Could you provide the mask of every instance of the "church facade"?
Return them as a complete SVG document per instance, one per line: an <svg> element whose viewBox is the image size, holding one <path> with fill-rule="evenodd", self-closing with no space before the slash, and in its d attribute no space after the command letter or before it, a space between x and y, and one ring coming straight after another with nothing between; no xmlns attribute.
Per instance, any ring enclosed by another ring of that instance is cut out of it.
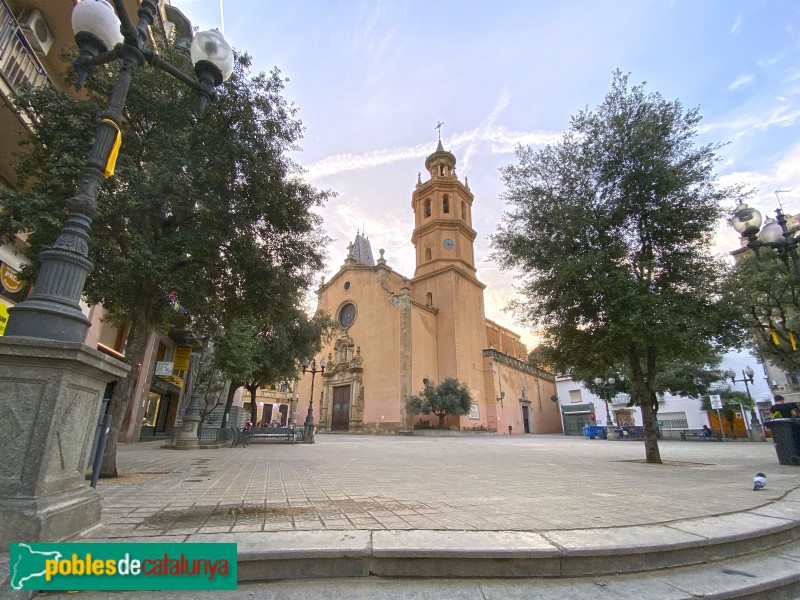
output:
<svg viewBox="0 0 800 600"><path fill-rule="evenodd" d="M318 289L318 310L328 311L342 328L317 358L328 360L324 373L315 380L314 415L318 430L375 433L392 433L439 425L436 415L411 415L406 404L407 397L422 390L424 378L436 382L451 376L467 385L474 401L470 415L446 417L446 428L484 430L506 434L562 433L554 375L527 365L527 351L519 335L485 318L483 285L476 276L473 244L477 234L472 225L473 193L455 174L456 157L442 147L441 140L436 151L425 159L428 181L418 181L411 200L416 221L411 240L416 252L416 270L411 280L389 268L381 250L376 262L368 239L358 233L340 270ZM297 421L304 420L312 389L309 374L299 381Z"/></svg>

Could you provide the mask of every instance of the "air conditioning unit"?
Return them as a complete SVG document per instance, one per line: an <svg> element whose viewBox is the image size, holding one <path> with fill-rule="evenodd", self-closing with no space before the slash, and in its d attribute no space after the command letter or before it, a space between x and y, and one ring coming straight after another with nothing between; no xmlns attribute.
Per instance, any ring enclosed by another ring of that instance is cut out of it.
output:
<svg viewBox="0 0 800 600"><path fill-rule="evenodd" d="M26 37L31 45L36 51L46 55L52 47L53 43L52 35L40 11L35 9L26 9L21 15L19 19L19 23L21 27L26 33Z"/></svg>

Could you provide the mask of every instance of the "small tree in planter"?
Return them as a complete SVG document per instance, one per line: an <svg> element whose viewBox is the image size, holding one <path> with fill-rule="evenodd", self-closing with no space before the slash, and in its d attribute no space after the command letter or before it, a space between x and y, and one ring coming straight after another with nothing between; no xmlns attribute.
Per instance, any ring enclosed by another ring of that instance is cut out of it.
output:
<svg viewBox="0 0 800 600"><path fill-rule="evenodd" d="M426 378L424 382L424 387L418 394L410 396L408 400L408 407L413 414L436 415L439 419L439 428L444 429L446 416L450 414L459 415L469 414L472 403L472 397L466 385L453 378L449 377L436 385Z"/></svg>

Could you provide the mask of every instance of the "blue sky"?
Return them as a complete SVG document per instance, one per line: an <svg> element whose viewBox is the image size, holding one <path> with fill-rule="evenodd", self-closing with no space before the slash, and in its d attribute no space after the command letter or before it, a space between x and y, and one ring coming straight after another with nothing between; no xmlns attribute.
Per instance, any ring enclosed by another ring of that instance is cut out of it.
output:
<svg viewBox="0 0 800 600"><path fill-rule="evenodd" d="M646 81L648 89L702 111L700 143L726 142L717 171L724 183L741 182L759 189L753 203L765 212L777 208L774 189L793 190L780 196L788 212L800 212L800 3L795 0L669 0L515 1L504 3L469 1L292 1L224 0L224 33L234 48L252 54L257 70L278 67L289 81L285 96L296 104L307 131L301 151L295 157L315 185L338 193L321 213L332 238L326 275L330 277L343 262L348 241L364 227L375 252L384 247L389 265L404 275L413 276L414 258L410 238L413 225L410 196L426 155L436 149L436 122L443 121L443 144L457 156L459 177L467 176L475 198L473 215L479 278L487 284L487 316L532 337L501 310L513 293L512 274L499 272L488 260L488 235L495 231L503 211L499 168L513 162L515 144L544 144L557 140L578 110L597 105L609 89L614 68L631 73L632 82ZM220 26L220 0L171 0L201 29ZM722 224L716 245L723 251L737 246L736 234Z"/></svg>

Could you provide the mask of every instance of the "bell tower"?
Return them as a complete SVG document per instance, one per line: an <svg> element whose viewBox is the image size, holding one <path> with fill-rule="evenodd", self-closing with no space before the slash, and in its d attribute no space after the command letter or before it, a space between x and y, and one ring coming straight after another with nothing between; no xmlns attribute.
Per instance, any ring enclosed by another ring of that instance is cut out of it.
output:
<svg viewBox="0 0 800 600"><path fill-rule="evenodd" d="M459 181L455 173L456 157L450 152L445 150L440 139L436 151L427 157L425 166L430 178L424 182L419 178L412 196L415 224L412 239L416 252L416 270L411 284L412 300L433 310L436 316L436 334L437 378L454 377L467 384L477 395L476 402L480 402L484 386L481 371L474 366L482 364L482 353L486 340L486 326L483 293L485 286L477 279L473 246L477 233L472 227L471 211L474 197L466 184Z"/></svg>
<svg viewBox="0 0 800 600"><path fill-rule="evenodd" d="M411 237L416 251L416 262L415 279L449 266L457 268L472 277L476 275L473 244L477 234L471 225L471 214L473 195L467 186L459 181L455 173L456 159L452 153L444 149L440 139L436 151L427 158L424 165L431 178L424 183L419 179L412 197L412 205L415 215L415 228Z"/></svg>

